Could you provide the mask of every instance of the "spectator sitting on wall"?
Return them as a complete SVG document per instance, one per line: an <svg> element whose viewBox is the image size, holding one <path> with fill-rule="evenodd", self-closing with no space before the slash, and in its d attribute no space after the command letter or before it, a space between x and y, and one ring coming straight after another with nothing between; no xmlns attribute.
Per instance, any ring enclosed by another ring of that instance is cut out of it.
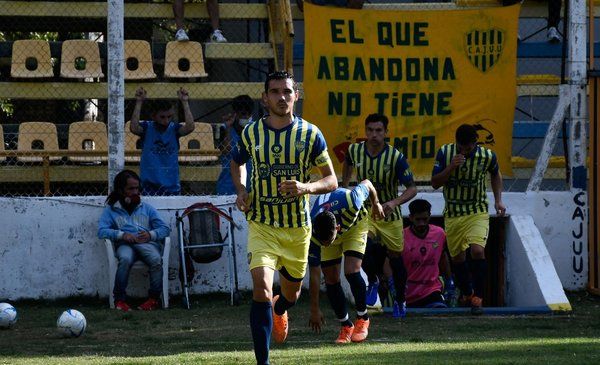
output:
<svg viewBox="0 0 600 365"><path fill-rule="evenodd" d="M231 177L230 168L230 164L232 156L232 151L240 140L240 136L245 126L252 122L252 116L254 109L254 101L247 95L239 95L233 99L231 103L233 111L222 118L226 125L222 142L219 146L221 153L221 161L222 169L217 181L217 195L236 195L237 193ZM247 176L251 176L251 164L246 164Z"/></svg>
<svg viewBox="0 0 600 365"><path fill-rule="evenodd" d="M364 0L296 0L299 10L303 12L303 5L304 1L311 3L315 5L324 6L330 6L345 7L353 9L362 9L364 4Z"/></svg>
<svg viewBox="0 0 600 365"><path fill-rule="evenodd" d="M562 41L562 37L558 30L558 26L560 21L560 14L562 6L562 0L547 0L548 7L547 28L547 41L551 43L558 43ZM502 0L502 5L507 6L515 4L524 0ZM518 40L521 40L520 35Z"/></svg>
<svg viewBox="0 0 600 365"><path fill-rule="evenodd" d="M150 285L147 300L137 308L148 311L159 308L159 301L162 285L162 261L163 239L170 235L170 229L164 221L160 218L156 209L149 204L141 202L140 193L140 179L135 172L128 170L123 170L115 176L112 191L106 200L107 204L99 220L98 235L100 239L111 239L115 246L115 254L118 260L118 266L113 293L116 309L126 312L130 311L130 307L126 301L126 290L131 267L137 260L141 260L149 267Z"/></svg>
<svg viewBox="0 0 600 365"><path fill-rule="evenodd" d="M213 30L210 36L210 42L225 43L227 41L219 27L219 23L220 21L218 0L206 0L206 5L212 29ZM188 41L189 37L183 27L184 17L184 0L173 0L173 10L177 31L175 37L177 41Z"/></svg>
<svg viewBox="0 0 600 365"><path fill-rule="evenodd" d="M147 94L145 89L141 87L136 91L136 103L131 119L130 132L141 137L142 145L142 152L140 166L141 181L144 195L180 195L180 184L178 158L179 145L178 138L194 131L194 123L189 104L189 95L185 89L181 88L176 92L183 107L185 123L183 124L172 121L174 110L172 102L161 100L155 102L151 116L152 120L148 121L140 121L140 115L142 106Z"/></svg>

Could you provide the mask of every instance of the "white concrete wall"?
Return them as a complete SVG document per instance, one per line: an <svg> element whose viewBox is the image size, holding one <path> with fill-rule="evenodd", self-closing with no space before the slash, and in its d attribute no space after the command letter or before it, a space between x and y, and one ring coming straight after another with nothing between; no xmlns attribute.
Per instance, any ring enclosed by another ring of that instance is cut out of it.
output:
<svg viewBox="0 0 600 365"><path fill-rule="evenodd" d="M570 311L571 307L562 286L550 256L539 231L535 224L532 215L511 215L506 237L506 305L516 307L539 306L545 305L555 311Z"/></svg>
<svg viewBox="0 0 600 365"><path fill-rule="evenodd" d="M56 298L77 295L108 295L107 264L103 242L96 238L97 222L103 208L104 197L65 197L61 198L0 198L0 226L3 230L0 243L0 300L27 298ZM568 289L579 289L584 287L587 281L587 252L585 223L580 227L580 217L585 211L569 192L542 192L538 193L504 193L504 199L510 214L532 215L551 256L563 286ZM171 279L171 294L180 292L177 271L179 261L175 220L175 212L199 201L211 202L223 207L233 204L233 197L161 197L144 199L156 207L172 228ZM197 265L197 275L192 292L228 291L227 260L225 252L219 261L205 265ZM234 219L243 229L235 231L237 250L237 259L240 288L247 289L251 287L246 256L247 231L243 215L234 209ZM434 215L441 215L444 201L440 193L420 193L419 196L432 202ZM147 279L133 276L130 288L133 295L144 295ZM582 213L577 212L578 206Z"/></svg>

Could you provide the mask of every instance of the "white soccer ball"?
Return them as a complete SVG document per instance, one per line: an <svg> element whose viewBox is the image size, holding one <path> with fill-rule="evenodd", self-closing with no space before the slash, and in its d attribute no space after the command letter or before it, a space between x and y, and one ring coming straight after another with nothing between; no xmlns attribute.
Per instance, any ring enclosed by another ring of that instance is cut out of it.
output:
<svg viewBox="0 0 600 365"><path fill-rule="evenodd" d="M7 303L0 303L0 328L4 329L12 327L16 323L17 319L17 312L15 308L11 304Z"/></svg>
<svg viewBox="0 0 600 365"><path fill-rule="evenodd" d="M72 309L68 309L61 314L57 321L57 328L59 333L65 337L77 337L81 336L84 332L86 328L87 324L86 320L83 314L76 310Z"/></svg>

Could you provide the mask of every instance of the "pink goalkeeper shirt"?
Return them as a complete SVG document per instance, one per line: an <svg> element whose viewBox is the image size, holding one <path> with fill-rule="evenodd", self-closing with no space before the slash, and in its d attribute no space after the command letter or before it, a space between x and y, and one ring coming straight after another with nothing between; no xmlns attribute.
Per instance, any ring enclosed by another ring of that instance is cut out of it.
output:
<svg viewBox="0 0 600 365"><path fill-rule="evenodd" d="M404 244L403 259L407 272L407 279L406 300L408 304L424 298L436 291L441 291L442 287L439 277L439 264L444 248L446 240L446 236L444 230L437 226L430 224L427 236L423 239L418 237L408 228L404 228Z"/></svg>

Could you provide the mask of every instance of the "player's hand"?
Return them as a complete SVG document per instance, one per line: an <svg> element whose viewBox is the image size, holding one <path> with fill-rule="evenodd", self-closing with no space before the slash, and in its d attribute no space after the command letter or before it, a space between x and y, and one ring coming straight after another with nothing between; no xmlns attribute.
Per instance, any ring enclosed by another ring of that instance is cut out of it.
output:
<svg viewBox="0 0 600 365"><path fill-rule="evenodd" d="M233 124L236 118L236 113L228 113L222 117L223 122L228 126L226 127L231 127Z"/></svg>
<svg viewBox="0 0 600 365"><path fill-rule="evenodd" d="M499 216L505 216L506 212L506 207L503 203L502 201L499 201L495 202L495 207L496 211Z"/></svg>
<svg viewBox="0 0 600 365"><path fill-rule="evenodd" d="M132 234L128 233L124 233L122 240L128 243L135 243L136 241L136 236Z"/></svg>
<svg viewBox="0 0 600 365"><path fill-rule="evenodd" d="M189 94L187 90L182 87L177 91L178 98L183 102L185 101L185 102L189 101Z"/></svg>
<svg viewBox="0 0 600 365"><path fill-rule="evenodd" d="M387 213L385 211L385 204L382 206L378 201L378 203L372 206L372 213L371 213L374 220L380 220L386 217Z"/></svg>
<svg viewBox="0 0 600 365"><path fill-rule="evenodd" d="M139 243L146 243L150 241L151 237L150 233L147 231L139 231L136 237L136 242Z"/></svg>
<svg viewBox="0 0 600 365"><path fill-rule="evenodd" d="M142 87L139 87L136 91L135 96L137 101L141 102L144 101L147 95L147 94L146 90Z"/></svg>
<svg viewBox="0 0 600 365"><path fill-rule="evenodd" d="M454 156L451 161L450 166L454 169L464 164L466 160L465 156L462 154L458 154Z"/></svg>
<svg viewBox="0 0 600 365"><path fill-rule="evenodd" d="M295 197L303 195L308 193L308 185L295 180L286 180L279 183L278 188L279 193L285 197Z"/></svg>
<svg viewBox="0 0 600 365"><path fill-rule="evenodd" d="M248 199L249 197L247 191L242 191L244 192L238 193L236 200L236 205L239 210L243 212L247 212L249 209L249 204Z"/></svg>
<svg viewBox="0 0 600 365"><path fill-rule="evenodd" d="M396 205L391 201L385 202L382 206L384 214L384 216L388 216L393 213L393 212L396 207Z"/></svg>
<svg viewBox="0 0 600 365"><path fill-rule="evenodd" d="M314 332L320 334L321 332L322 327L325 323L325 321L322 313L319 308L316 310L311 310L309 320L309 325Z"/></svg>

